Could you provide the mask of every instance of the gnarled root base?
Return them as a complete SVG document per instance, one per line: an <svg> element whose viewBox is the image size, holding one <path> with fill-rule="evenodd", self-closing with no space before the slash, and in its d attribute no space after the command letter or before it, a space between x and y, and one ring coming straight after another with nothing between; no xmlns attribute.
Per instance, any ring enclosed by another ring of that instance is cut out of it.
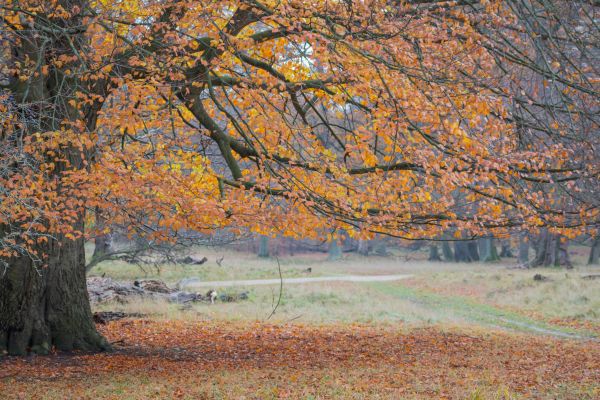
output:
<svg viewBox="0 0 600 400"><path fill-rule="evenodd" d="M109 343L93 328L78 333L74 335L66 333L50 333L46 327L41 329L38 323L38 327L33 329L26 328L22 330L0 331L0 355L6 355L23 356L31 353L41 355L46 355L53 349L60 351L74 351L97 352L107 351L111 350Z"/></svg>

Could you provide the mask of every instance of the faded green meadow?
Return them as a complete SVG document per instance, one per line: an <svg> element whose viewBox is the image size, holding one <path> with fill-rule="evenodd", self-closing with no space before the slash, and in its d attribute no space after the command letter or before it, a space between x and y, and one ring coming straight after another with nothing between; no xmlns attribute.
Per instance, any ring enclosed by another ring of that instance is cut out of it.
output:
<svg viewBox="0 0 600 400"><path fill-rule="evenodd" d="M276 312L270 317L271 322L323 324L337 323L400 324L404 327L420 327L433 325L463 329L475 327L525 332L544 335L593 337L600 332L600 279L586 280L581 277L600 272L600 268L578 265L572 270L548 268L526 270L512 269L514 258L491 264L476 263L464 264L425 261L426 251L402 253L386 257L347 255L341 260L328 262L326 254L305 254L289 257L263 259L251 254L208 248L194 250L194 256L207 256L208 262L199 266L170 264L140 267L121 261L103 262L92 271L91 276L108 276L120 281L143 278L160 279L173 286L181 279L193 277L206 281L261 279L275 279L279 277L279 264L284 278L325 276L411 274L409 279L390 282L315 282L284 285L281 294L279 284L256 286L235 286L217 289L219 293L249 293L249 300L231 303L197 304L186 308L163 301L133 301L125 304L108 303L98 306L97 310L114 310L139 313L162 319L249 321L265 321L279 301ZM533 279L534 274L541 274L547 279L540 282ZM216 260L224 256L222 266L217 265Z"/></svg>

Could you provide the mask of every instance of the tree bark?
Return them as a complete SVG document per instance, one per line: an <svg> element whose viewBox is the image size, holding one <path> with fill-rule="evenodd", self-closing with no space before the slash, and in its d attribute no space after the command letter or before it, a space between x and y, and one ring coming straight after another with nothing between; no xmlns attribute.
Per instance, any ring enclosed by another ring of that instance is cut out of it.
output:
<svg viewBox="0 0 600 400"><path fill-rule="evenodd" d="M529 247L530 247L527 234L523 232L520 236L519 241L519 245L518 260L519 264L526 265L528 265L529 261Z"/></svg>
<svg viewBox="0 0 600 400"><path fill-rule="evenodd" d="M0 353L21 355L31 352L44 355L52 348L66 351L75 350L96 351L109 349L109 345L96 330L93 320L86 287L84 241L83 237L73 240L64 236L64 229L46 231L48 241L22 247L24 251L17 256L0 260L6 267L0 274ZM58 0L55 5L74 12L67 18L44 16L44 6L27 21L27 28L5 32L18 44L6 52L8 68L14 67L33 78L23 81L18 73L11 74L8 87L12 100L25 112L14 115L19 119L13 127L17 136L24 137L37 133L67 131L71 134L86 134L94 132L100 111L113 83L110 79L89 79L83 71L89 69L81 61L81 56L91 51L87 29L89 17L85 15L91 6L89 0ZM94 154L93 148L81 148L82 141L67 138L66 142L55 148L55 155L47 154L54 167L52 172L47 171L39 176L57 183L56 192L50 196L66 212L73 212L73 220L68 222L71 234L83 233L84 215L81 209L77 215L74 194L61 184L65 173L82 173L94 160L83 153ZM47 62L59 55L76 60L63 66ZM10 226L0 226L0 237L10 230ZM50 229L51 225L42 214L39 221ZM23 153L28 159L27 150L17 146L15 150ZM42 151L36 155L43 157L45 149L41 147L30 151ZM82 93L90 96L89 102L77 96ZM39 256L42 261L38 263L33 261L32 254ZM7 146L11 145L9 137L2 137ZM22 69L30 64L35 66L35 70ZM112 59L112 63L120 68L123 64ZM21 173L17 167L15 173Z"/></svg>
<svg viewBox="0 0 600 400"><path fill-rule="evenodd" d="M430 249L428 261L441 261L441 258L439 252L438 246L435 244L430 244L429 249Z"/></svg>
<svg viewBox="0 0 600 400"><path fill-rule="evenodd" d="M531 262L530 266L535 267L546 266L544 267L553 266L565 266L568 268L572 268L568 252L568 242L563 240L560 235L550 233L547 229L543 229L539 235L535 247L536 258Z"/></svg>
<svg viewBox="0 0 600 400"><path fill-rule="evenodd" d="M501 260L498 255L495 243L494 238L482 238L477 241L479 242L480 256L481 261L486 262L493 262Z"/></svg>
<svg viewBox="0 0 600 400"><path fill-rule="evenodd" d="M471 256L467 242L463 241L455 241L454 244L454 261L457 262L469 262L473 261L471 257Z"/></svg>
<svg viewBox="0 0 600 400"><path fill-rule="evenodd" d="M269 240L268 236L260 235L259 238L258 257L264 258L268 258L270 254L269 253L269 248L268 244Z"/></svg>
<svg viewBox="0 0 600 400"><path fill-rule="evenodd" d="M339 244L337 239L332 239L329 244L328 257L329 260L338 260L342 258L342 248Z"/></svg>
<svg viewBox="0 0 600 400"><path fill-rule="evenodd" d="M598 237L593 240L589 255L589 256L587 264L590 265L599 265L600 263L600 237Z"/></svg>
<svg viewBox="0 0 600 400"><path fill-rule="evenodd" d="M506 241L502 241L501 246L500 258L513 258L514 256L512 252L511 245L509 240L504 240Z"/></svg>
<svg viewBox="0 0 600 400"><path fill-rule="evenodd" d="M450 246L449 242L445 241L442 244L442 250L444 258L444 261L448 262L452 262L454 259L454 255Z"/></svg>
<svg viewBox="0 0 600 400"><path fill-rule="evenodd" d="M53 348L63 351L81 350L86 351L102 351L111 348L105 339L97 332L92 316L86 285L84 243L83 238L71 240L57 234L55 240L50 240L45 246L38 246L37 251L45 256L43 265L34 265L30 257L26 255L5 260L9 266L5 273L0 278L0 353L6 352L10 355L25 355L30 352L37 354L46 354ZM75 228L83 229L82 217Z"/></svg>

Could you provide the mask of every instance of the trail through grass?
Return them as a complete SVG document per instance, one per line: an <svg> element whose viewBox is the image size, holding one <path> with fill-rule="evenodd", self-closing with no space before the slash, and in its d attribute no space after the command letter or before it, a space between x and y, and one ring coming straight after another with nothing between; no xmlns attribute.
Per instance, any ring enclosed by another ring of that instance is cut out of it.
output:
<svg viewBox="0 0 600 400"><path fill-rule="evenodd" d="M460 296L454 296L442 295L427 291L404 286L400 283L389 283L375 282L369 284L380 292L389 296L416 303L422 306L433 309L438 313L444 314L451 318L462 319L469 323L493 327L497 327L524 332L536 333L569 338L598 340L597 336L592 332L571 329L539 321L520 314L479 302L473 299Z"/></svg>

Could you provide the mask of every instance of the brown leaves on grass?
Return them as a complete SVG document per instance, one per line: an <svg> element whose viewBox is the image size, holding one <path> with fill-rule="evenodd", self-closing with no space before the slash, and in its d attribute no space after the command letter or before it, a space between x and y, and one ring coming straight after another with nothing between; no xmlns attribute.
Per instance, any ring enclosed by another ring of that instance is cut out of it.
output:
<svg viewBox="0 0 600 400"><path fill-rule="evenodd" d="M581 342L493 333L487 333L475 336L458 333L449 333L430 328L403 332L395 329L358 326L336 326L266 325L257 323L248 325L199 322L128 320L112 322L100 328L116 349L114 353L103 354L6 359L0 371L0 383L21 388L26 393L41 382L82 390L94 387L89 377L101 382L116 376L148 377L151 382L170 382L170 390L186 392L184 386L201 375L203 383L219 381L225 373L241 374L243 370L253 377L270 377L267 382L278 382L282 385L273 397L294 397L306 392L312 382L318 386L327 376L326 385L340 385L354 392L409 393L452 397L456 392L467 393L482 382L497 387L505 386L520 393L541 393L559 385L596 385L600 380L600 345L596 342ZM245 388L260 387L266 383L246 377L237 383Z"/></svg>

